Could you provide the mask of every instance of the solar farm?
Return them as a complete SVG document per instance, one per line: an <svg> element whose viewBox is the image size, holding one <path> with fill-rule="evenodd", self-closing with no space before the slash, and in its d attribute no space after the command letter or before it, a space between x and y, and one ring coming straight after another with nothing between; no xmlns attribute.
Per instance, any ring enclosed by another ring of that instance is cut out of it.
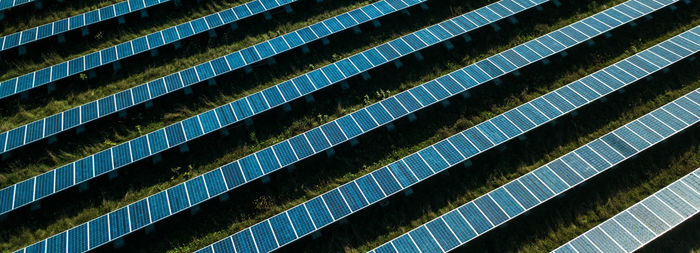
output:
<svg viewBox="0 0 700 253"><path fill-rule="evenodd" d="M196 252L201 253L256 252L700 252L700 81L700 1L683 0L169 0L0 0L0 252Z"/></svg>

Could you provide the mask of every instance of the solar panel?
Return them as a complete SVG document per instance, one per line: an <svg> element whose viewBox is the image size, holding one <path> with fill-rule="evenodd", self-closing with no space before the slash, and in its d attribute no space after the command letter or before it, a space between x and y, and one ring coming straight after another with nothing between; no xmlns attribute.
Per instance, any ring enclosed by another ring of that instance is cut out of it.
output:
<svg viewBox="0 0 700 253"><path fill-rule="evenodd" d="M86 123L151 100L157 97L174 92L192 84L209 79L221 74L248 66L265 59L265 56L259 55L263 48L278 48L278 43L294 43L292 47L278 49L283 51L306 43L301 40L296 41L304 28L297 31L262 43L206 63L179 72L68 110L14 129L5 133L9 137L6 144L0 143L0 154L76 127ZM238 102L243 103L245 118L286 103L327 86L338 83L390 61L389 55L396 55L394 48L412 47L413 51L400 50L403 56L488 24L473 25L469 20L462 16L435 26L442 30L462 28L447 38L438 39L425 29L337 62L258 93ZM370 9L375 8L387 14L399 10L382 1L358 9L369 10L362 13L374 13ZM316 24L318 25L328 23L327 27L333 27L332 20L337 20L344 16L352 17L346 13ZM406 8L426 0L417 0L408 5L393 4L400 8ZM534 4L527 1L526 7L530 8L548 1L539 0ZM522 11L524 8L515 10L512 14ZM249 111L244 107L251 107ZM418 36L425 37L421 40Z"/></svg>
<svg viewBox="0 0 700 253"><path fill-rule="evenodd" d="M272 98L270 91L280 94L281 87L286 84L296 85L297 91L305 89L301 84L307 84L310 90L323 88L320 82L311 83L315 76L325 76L323 71L337 65L332 64L302 76L239 100L134 139L80 160L53 170L18 184L33 182L39 178L52 179L46 187L53 188L41 190L42 194L31 194L32 198L27 201L23 198L10 204L0 200L0 214L8 212L60 191L111 171L156 154L237 122L239 122L280 104L271 104ZM376 105L351 116L357 118L351 122L339 122L339 126L344 127L343 131L347 133L360 129L356 124L361 127L361 132L356 132L353 137L377 127L377 123L386 124L379 116L390 115L383 111L383 105ZM309 133L308 137L304 136L290 141L290 145L296 154L294 161L310 156L317 149L322 149L330 140L345 141L338 132L331 134L332 128L323 129L334 139L325 140L315 133ZM19 136L31 136L25 132L13 130L6 133L0 134L0 143L4 143L6 150L20 140L27 140ZM100 110L96 101L80 107L81 111L71 109L75 116L84 119L96 116ZM24 189L11 186L1 190L9 194L19 195L25 194ZM474 83L464 83L463 89L477 85ZM115 100L103 100L108 105L113 105ZM250 177L255 178L259 174L253 173ZM432 94L436 91L427 91L427 94ZM296 92L296 98L301 95ZM401 117L395 116L391 120ZM426 106L433 103L429 101Z"/></svg>
<svg viewBox="0 0 700 253"><path fill-rule="evenodd" d="M314 41L331 34L317 30L322 36L303 39L300 35L304 29L314 32L307 27L236 52L231 54L135 87L82 105L14 129L7 132L8 136L12 135L14 141L4 145L0 144L0 154L65 131L95 120L146 102L158 97L183 89L188 86L216 77L237 69L245 68L268 58ZM347 13L352 13L358 10L368 13L375 19L418 4L428 0L415 0L408 4L402 5L394 1L390 4L386 1L376 2L358 9L315 24L309 27L334 27L333 33L347 29L360 23L352 23L345 27L337 27L332 25L343 16L352 17ZM69 74L79 73L82 69L80 66L89 66L100 61L100 51L77 59L57 65L68 69ZM140 52L145 51L127 43L106 50L110 52L108 58L115 59L114 55L128 57L133 50ZM272 103L280 103L287 102L292 99L285 99L281 95L290 96L289 92L281 94L273 89L259 95ZM3 84L6 92L13 94L18 92L11 92L13 80L18 84L20 79L11 79L0 85L0 94L3 90ZM357 71L354 64L347 60L339 64L344 74L348 71ZM334 71L337 75L339 70L329 67L313 74L332 74L328 71ZM150 45L147 39L153 37L150 35L131 41L135 42L141 40L143 45ZM52 71L51 67L41 71L35 72L37 76L43 71L47 79ZM27 74L25 80L30 83L33 74ZM158 40L158 46L163 45L162 40ZM31 84L25 88L19 88L25 90L30 88ZM363 65L367 69L375 67ZM73 66L78 66L76 70L71 70ZM125 50L129 53L123 54L121 50ZM160 31L151 35L159 35ZM58 76L65 76L64 72ZM33 79L35 83L39 79ZM201 32L205 30L195 30Z"/></svg>
<svg viewBox="0 0 700 253"><path fill-rule="evenodd" d="M596 175L640 153L650 147L696 124L700 119L700 89L697 89L672 102L605 135L549 163L510 182L410 231L371 251L377 253L397 252L401 249L418 249L433 252L446 252L466 243L498 226L503 224L548 200L582 183ZM652 212L658 213L669 209L662 203L655 199L646 203L655 205L652 211L640 206L634 206L630 212L639 217L646 226L656 226L655 235L669 228L668 222L677 225L679 218L674 216L673 210L659 219ZM598 252L591 243L580 240L571 241L580 252ZM608 243L602 252L615 252L613 246ZM659 124L645 124L646 119L654 119ZM655 134L656 138L644 138L645 132ZM675 128L665 122L678 122L679 127ZM598 243L605 243L603 237L598 237ZM661 129L669 130L667 134L661 135ZM643 127L643 131L635 130L634 126ZM675 217L676 221L671 221L671 217ZM638 224L626 224L633 227Z"/></svg>
<svg viewBox="0 0 700 253"><path fill-rule="evenodd" d="M71 186L75 185L125 165L132 161L137 161L171 147L176 146L192 138L200 136L202 131L207 133L216 130L218 126L228 124L234 119L242 120L241 112L247 112L246 117L250 115L250 105L237 103L244 100L240 100L226 106L218 108L135 139L131 141L56 169L18 184L33 184L39 178L49 179L56 178L46 184L56 185L56 189L43 189L41 194L27 193L34 197L26 201L24 198L11 204L7 203L0 205L0 212L8 212ZM346 140L389 122L382 120L380 108L384 108L384 104L377 104L340 119L335 124L343 128ZM313 132L307 135L299 136L288 141L288 146L294 149L295 156L277 156L277 160L294 162L321 151L330 141L333 146L339 144L330 139L317 142L309 142L315 138ZM409 96L418 97L422 93L432 97L441 86L438 82L431 82L423 86L413 89L406 94L395 96L407 108L411 108L410 100L406 100ZM246 168L247 175L244 180L246 182L261 176L255 167ZM25 194L22 189L12 186L2 190L9 196ZM456 80L472 80L463 78L465 74L460 72L470 69L476 65L472 65L450 75ZM183 132L187 125L198 126L197 121L203 127L190 132L199 134L190 135ZM433 100L422 101L419 97L417 102L425 106L437 102ZM478 84L470 82L460 84L463 89L470 88ZM261 169L266 173L278 168L271 167ZM325 128L326 135L334 136L330 128ZM395 116L392 120L403 116L392 111ZM337 140L343 140L340 134L335 134ZM413 105L418 105L415 98ZM391 114L384 111L387 116ZM482 80L482 83L489 80Z"/></svg>
<svg viewBox="0 0 700 253"><path fill-rule="evenodd" d="M539 126L543 125L571 111L594 101L639 79L635 79L619 87L613 88L608 92L600 94L581 104L572 104L570 109L562 110L559 105L547 99L548 95L556 95L566 97L565 93L572 90L573 84L579 84L580 80L570 84L446 139L328 192L255 225L200 251L201 252L212 252L216 245L229 245L236 244L234 238L251 233L255 241L273 240L272 234L278 239L285 236L276 228L281 227L292 227L297 231L303 231L287 241L278 242L276 247L280 247L354 213L372 204L376 203L452 166L456 165ZM473 230L469 230L464 226L450 229L462 231L458 236L460 240L450 239L440 220L432 222L416 234L425 236L416 244L427 247L431 246L430 234L443 234L445 241L440 241L440 246L434 245L432 249L421 247L422 251L434 252L453 248L483 233L551 197L553 193L559 193L604 169L611 161L620 162L623 157L601 159L596 155L597 149L591 150L585 147L547 165L557 174L547 174L547 186L539 185L531 178L523 179L522 183L513 183L493 191L491 196L483 197L476 200L477 206L469 207L470 213L484 213L489 218L479 217L469 221ZM603 141L615 149L605 151L623 153L626 158L668 137L675 132L656 140L644 140L645 146L627 148L620 144L634 138L637 134L626 128L613 132L614 137L602 137ZM545 116L535 102L541 99L551 107L557 109L557 114L551 117ZM678 99L689 103L684 103L683 111L677 111L678 115L689 114L684 110L693 110L700 115L700 105L684 99ZM274 232L268 235L255 233L252 228L270 226ZM695 116L694 121L683 122L683 127L675 130L680 131L699 119ZM700 103L700 92L688 95L697 97ZM546 119L539 122L533 119L538 117ZM385 249L377 252L382 252L393 245L384 245ZM311 222L313 227L301 228ZM596 73L605 73L609 67ZM509 196L517 196L517 202ZM571 100L567 98L565 103L569 104ZM674 107L674 103L665 107ZM397 249L403 247L394 245ZM525 108L536 109L530 111ZM282 217L289 217L288 221ZM316 217L329 217L324 219Z"/></svg>
<svg viewBox="0 0 700 253"><path fill-rule="evenodd" d="M481 139L491 142L495 141L493 132L485 136L480 132L510 128L501 126L506 122L499 116L491 122L486 122L459 135L451 138L391 165L343 186L273 218L278 223L262 223L249 230L250 236L259 236L258 242L269 242L276 247L282 244L272 239L287 238L291 241L299 237L296 233L292 235L289 228L295 231L305 231L302 235L307 234L342 217L367 206L417 181L413 176L423 179L458 162L441 157L450 157L447 152L451 152L461 157L463 152L476 149L464 147L470 143L464 136L475 134L480 138L469 138L474 140ZM103 217L123 217L123 219L139 219L138 223L132 222L129 232L137 229L216 196L261 174L271 172L265 170L263 164L274 164L267 169L274 169L283 166L276 162L283 161L287 154L299 154L303 152L313 152L313 144L309 144L308 137L300 140L301 135L289 140L290 145L277 145L208 173L137 202ZM86 236L86 232L80 232L82 225L48 239L71 236L71 231L76 231L74 237ZM532 125L528 128L523 128L512 123L510 129L523 129L519 131L523 132L533 128L534 124L529 120ZM530 115L521 113L517 109L510 112L517 112L523 120L535 117ZM123 235L121 233L109 238L116 239ZM514 114L507 113L503 115L506 119ZM277 161L272 160L274 153L278 155ZM274 235L267 229L270 225L274 231ZM333 122L322 127L335 126ZM307 132L323 131L318 128ZM563 88L552 93L558 95ZM240 233L233 237L249 235ZM687 57L691 54L689 50L683 58ZM107 218L96 218L93 222ZM322 142L315 144L323 147ZM234 241L245 238L233 238ZM561 111L560 117L566 113ZM113 213L123 213L118 216ZM285 218L290 222L285 224ZM302 147L297 149L293 145ZM598 98L606 94L602 93ZM128 215L124 216L125 211Z"/></svg>
<svg viewBox="0 0 700 253"><path fill-rule="evenodd" d="M700 210L700 169L695 170L632 206L553 251L559 253L590 252L585 249L593 249L598 252L633 252L647 244L696 215Z"/></svg>
<svg viewBox="0 0 700 253"><path fill-rule="evenodd" d="M0 13L1 13L5 10L12 8L29 3L36 1L34 0L0 0Z"/></svg>
<svg viewBox="0 0 700 253"><path fill-rule="evenodd" d="M36 71L24 75L0 82L0 99L10 96L60 80L70 76L130 57L137 54L148 51L221 26L228 24L295 2L297 0L275 0L279 3L268 0L257 0L184 23L107 48ZM23 38L17 33L0 39L0 44L5 49L20 45ZM85 25L81 22L67 22L57 21L58 29L62 32L71 27Z"/></svg>
<svg viewBox="0 0 700 253"><path fill-rule="evenodd" d="M95 10L87 12L57 21L4 36L0 37L0 52L13 48L28 44L36 41L73 30L81 28L107 20L115 18L158 5L172 0L128 0L111 5Z"/></svg>

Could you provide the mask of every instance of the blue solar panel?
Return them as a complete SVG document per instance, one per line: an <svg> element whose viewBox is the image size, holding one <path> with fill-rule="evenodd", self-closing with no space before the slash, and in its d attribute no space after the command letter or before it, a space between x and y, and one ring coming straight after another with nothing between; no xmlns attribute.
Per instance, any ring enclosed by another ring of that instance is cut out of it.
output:
<svg viewBox="0 0 700 253"><path fill-rule="evenodd" d="M700 168L688 174L618 214L556 249L552 252L567 252L572 248L581 252L585 246L594 247L605 252L633 252L697 214L700 210L700 186L690 183L694 181L700 181Z"/></svg>
<svg viewBox="0 0 700 253"><path fill-rule="evenodd" d="M618 150L604 136L529 173L425 224L409 232L415 243L408 241L409 245L421 247L420 243L433 239L440 243L440 252L449 251L506 222L534 207L554 197L547 189L556 189L557 194L572 188L586 180L614 166L623 160L610 161L594 170L582 171L581 167L591 167L588 162L602 159L594 143L601 143L613 149ZM700 182L699 169L602 224L580 236L556 250L554 252L571 252L571 248L579 252L631 252L635 250L696 214L700 208L700 184L688 182ZM610 133L625 141L638 137L636 132L629 130L632 124L642 124L640 118ZM700 94L700 90L695 90L676 100L657 109L666 112L680 106L678 102ZM376 249L372 252L381 252L382 247L389 245L396 247L407 247L405 241L401 241L399 237ZM636 155L652 145L659 143L662 138L639 149L634 148L629 156ZM449 219L457 220L447 224L452 233L448 233L440 224ZM684 129L697 123L699 118L692 118L687 120ZM578 179L572 181L566 179L575 175ZM454 214L458 209L462 216ZM454 242L455 238L460 238L459 243ZM700 111L692 111L699 116ZM671 134L681 132L681 128ZM582 150L595 152L578 152ZM678 114L668 112L674 116Z"/></svg>
<svg viewBox="0 0 700 253"><path fill-rule="evenodd" d="M56 81L75 74L114 62L148 50L154 49L169 43L181 40L196 34L240 20L245 17L239 17L235 19L227 18L228 22L222 21L224 16L230 13L230 9L162 30L100 51L71 60L68 62L85 61L85 67L73 68L70 72L57 75L52 75L49 79L40 81L31 79L24 89L19 89L18 78L14 78L0 84L0 90L7 90L0 93L0 99L47 83ZM13 34L0 38L0 51L8 49L37 40L36 28ZM53 23L53 35L86 26L83 22L84 16L94 15L89 12ZM115 15L118 16L165 2L169 2L172 0L157 0L149 1L144 8L143 0L131 0L128 6L123 2L103 8L108 8L112 11L100 11L111 13L124 3L125 12ZM296 2L293 0L282 4L271 4L270 8L257 10L254 14L258 14ZM260 0L256 0L240 6L260 5ZM26 75L30 77L38 76L40 70ZM56 65L45 69L56 71ZM28 40L30 34L32 39ZM20 35L22 39L20 44ZM103 20L108 19L106 16Z"/></svg>
<svg viewBox="0 0 700 253"><path fill-rule="evenodd" d="M556 160L536 171L506 185L476 200L460 209L464 218L460 219L463 225L468 222L474 230L461 228L465 235L459 235L463 240L455 244L456 235L445 233L442 221L447 217L442 217L433 222L427 223L424 231L429 231L429 234L419 235L423 232L415 233L419 236L427 236L422 244L431 244L435 242L444 250L451 249L469 240L514 217L552 197L554 192L558 194L620 162L606 159L598 155L598 147L591 144L591 147L585 146ZM416 164L416 157L412 155L357 180L340 187L342 193L348 192L341 189L360 184L360 193L352 194L348 193L344 195L347 207L354 211L359 205L347 200L362 196L367 200L363 185L374 184L367 179L373 178L384 193L390 194L406 188L416 182L414 177L417 171L405 165ZM443 141L426 150L435 150L441 159L450 160L449 149L445 149L445 142ZM626 141L637 136L636 132L622 132L618 129L612 133L621 140ZM679 101L688 101L688 98L682 98L658 110L669 111L669 108L675 108ZM601 137L602 144L616 150L610 142ZM486 122L496 125L503 125L497 123L500 116ZM489 136L488 140L498 142L498 137ZM693 122L697 122L698 118L687 118ZM373 198L369 203L376 202L378 198ZM452 219L456 218L455 213L450 213ZM644 149L636 149L632 151L637 153ZM418 243L415 247L427 247ZM686 127L692 124L686 120ZM335 219L343 218L334 214ZM395 243L394 247L404 247ZM339 207L329 209L332 214L334 209ZM554 94L562 89L549 93ZM626 126L620 129L631 129ZM680 110L677 114L684 114ZM595 167L589 163L596 163ZM557 117L564 114L560 112ZM457 160L449 163L455 164ZM453 228L452 231L460 231Z"/></svg>
<svg viewBox="0 0 700 253"><path fill-rule="evenodd" d="M75 30L86 26L138 11L167 2L172 0L153 0L144 2L144 0L130 0L132 1L125 1L115 4L67 18L37 27L32 28L2 37L0 37L0 52L31 43L41 39L60 34L71 30ZM1 0L0 7L1 12L4 2L11 2L14 0ZM120 10L120 6L124 6L124 10ZM131 6L125 3L131 2ZM18 42L13 38L19 38Z"/></svg>
<svg viewBox="0 0 700 253"><path fill-rule="evenodd" d="M369 175L372 180L367 177L363 177L364 181L356 183L360 189L373 190L362 196L367 203L371 203L368 196L373 196L377 201L382 195L386 196L405 187L400 184L406 185L416 180L416 173L406 174L405 166L409 163L401 164L393 170L385 167ZM314 225L317 229L330 223L337 219L340 215L349 214L348 209L353 210L346 202L348 198L342 196L343 192L351 192L340 190L339 194L343 202L338 199L335 193L316 198L304 205L309 213ZM230 188L240 184L260 177L260 153L246 157L241 160L220 168L221 174ZM430 165L433 172L440 171L448 166L439 164L444 162L444 154L439 153L438 149L431 148L426 150L431 152L421 152L420 156ZM299 159L305 157L312 153L303 154L299 152L305 149L309 152L313 152L309 138L309 132L288 140ZM171 202L171 209L173 204L177 207L172 212L183 210L187 207L182 197L178 197L177 192L191 181L167 190L169 196L173 195L170 202L177 201L181 204ZM235 234L232 238L237 246L237 238L252 236L251 230L245 230L249 232ZM403 173L402 179L397 179L394 173ZM313 130L326 134L323 129L317 129ZM355 205L362 206L364 202L360 201ZM245 178L241 178L241 168L243 171ZM336 206L343 203L346 207ZM492 219L498 218L492 214ZM485 204L491 204L488 200ZM241 166L237 166L240 161ZM432 164L437 164L434 168ZM489 140L493 142L498 140ZM346 124L338 124L341 126ZM314 150L318 152L322 150Z"/></svg>
<svg viewBox="0 0 700 253"><path fill-rule="evenodd" d="M287 35L276 38L225 56L201 64L193 68L186 69L127 90L139 95L137 99L109 113L100 113L98 117L92 117L80 118L80 123L26 141L22 144L14 145L9 149L0 148L0 154L37 140L42 139L115 112L120 111L163 95L171 93L193 84L248 66L300 45L311 42L311 40L305 41L300 40L298 45L291 46L292 42ZM63 77L84 71L131 55L133 50L137 53L163 45L163 38L170 32L174 31L173 27L82 57L45 69L47 73L52 73L44 79L38 79L45 72L42 70L0 83L0 98L24 91ZM296 83L296 88L304 94L348 78L358 73L355 69L349 75L344 73L348 70L333 64L309 74L309 89L305 89L302 84ZM267 109L271 106L276 106L290 101L297 97L291 97L283 101L276 100L274 104L269 102L275 94L269 92L262 94L254 94L258 100L251 104L253 110L256 114ZM278 51L272 42L285 43L285 39L290 46L282 47L283 51ZM206 18L201 18L199 24L205 29L214 29L213 25L207 25ZM366 64L353 57L348 63L358 62L358 64ZM182 39L184 29L181 25L177 28ZM407 8L428 0L421 0L405 7ZM337 18L330 18L317 24L324 24ZM397 9L382 14L387 15L400 11ZM269 104L264 105L259 99L267 99ZM58 117L66 117L66 112L62 112ZM299 34L303 29L288 34ZM371 5L379 5L379 1ZM115 94L108 97L112 97L120 95ZM365 67L363 71L371 68Z"/></svg>

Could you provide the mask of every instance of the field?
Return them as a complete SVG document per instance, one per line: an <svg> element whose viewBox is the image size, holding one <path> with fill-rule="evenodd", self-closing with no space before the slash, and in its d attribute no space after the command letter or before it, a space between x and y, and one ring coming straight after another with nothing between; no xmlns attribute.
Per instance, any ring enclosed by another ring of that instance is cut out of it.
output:
<svg viewBox="0 0 700 253"><path fill-rule="evenodd" d="M99 251L144 252L192 252L450 136L587 75L700 24L700 1L676 4L677 10L663 10L648 18L612 31L612 38L597 37L594 45L578 45L564 57L554 56L549 64L540 63L524 68L519 76L508 75L498 84L491 83L471 90L471 98L453 97L448 106L436 105L416 113L417 121L399 120L394 130L381 128L360 137L358 146L341 145L334 156L318 155L299 162L293 170L276 172L268 183L256 182L230 192L228 201L205 201L197 213L184 212L158 223L148 234L141 230L126 237L123 247L103 246ZM351 79L350 88L332 87L314 94L315 102L293 101L291 111L275 110L255 118L253 126L238 125L229 129L229 134L212 133L189 143L189 152L167 151L158 164L147 160L120 169L117 178L101 177L91 181L87 190L71 189L42 201L40 210L21 209L0 222L0 252L11 252L88 221L388 97L545 34L610 7L625 0L562 1L561 7L548 3L542 11L531 10L518 16L518 23L500 22L498 32L488 26L471 33L472 42L454 39L454 50L437 45L422 51L423 61L410 56L402 58L404 66L397 69L392 63L371 71L371 80ZM508 142L504 147L476 156L471 167L456 166L413 187L413 195L398 194L382 205L377 204L352 215L346 221L323 229L320 238L309 236L281 249L285 252L365 252L486 193L693 90L700 88L700 60L685 60L674 65L668 73L655 74L652 79L640 81L600 102L583 107L575 116L568 116L528 133L526 139ZM217 78L216 85L198 84L190 95L179 92L157 99L152 108L132 107L124 118L113 116L88 124L84 133L62 133L53 145L42 141L14 152L0 163L0 188L6 187L78 159L206 111L414 31L491 3L496 0L428 0L429 9L412 8L409 15L397 13L381 19L381 26L363 25L361 34L346 31L330 37L331 44L312 43L310 54L295 50L276 58L275 65L259 64L250 74L240 70ZM700 166L700 130L695 126L634 158L468 244L458 248L457 252L541 252L553 250ZM239 29L219 28L215 39L205 34L188 39L178 50L166 45L154 57L147 53L122 61L122 70L100 69L94 78L82 74L57 84L57 90L49 95L43 88L26 99L16 96L0 101L0 133L28 123L252 45L375 1L346 0L324 1L303 0L293 5L294 12L274 11L271 21L258 16L239 22ZM67 44L59 44L53 39L28 47L29 54L17 57L16 52L3 53L0 62L0 80L5 80L239 4L246 0L183 0L179 8L168 4L150 9L148 17L130 16L125 25L96 25L87 37L67 36ZM47 3L41 11L28 8L6 13L0 24L0 34L4 35L117 2L114 0ZM697 216L641 249L645 252L700 252L700 221Z"/></svg>

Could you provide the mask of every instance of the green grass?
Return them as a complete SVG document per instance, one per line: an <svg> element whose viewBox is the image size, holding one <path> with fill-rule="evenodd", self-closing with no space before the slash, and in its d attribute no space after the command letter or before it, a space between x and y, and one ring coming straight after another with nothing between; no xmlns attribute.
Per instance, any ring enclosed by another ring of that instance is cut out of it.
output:
<svg viewBox="0 0 700 253"><path fill-rule="evenodd" d="M56 38L48 38L49 43L42 43L40 49L29 44L29 55L18 57L3 57L3 62L0 63L0 80L3 80L50 66L112 46L201 17L243 4L251 0L234 0L230 1L216 0L208 0L198 3L194 0L181 0L183 6L175 7L172 3L168 3L148 9L149 16L141 19L140 14L127 15L127 23L119 26L116 20L106 21L107 25L101 23L92 25L91 33L84 38L76 37L68 37L66 44L71 46L61 45L56 42ZM6 34L34 27L54 21L60 18L52 19L53 15L70 16L98 8L98 6L82 6L79 10L63 9L42 17L42 21L34 21L29 25L26 20L17 21L17 24L22 24L21 29L16 26L10 26L12 20L2 20L9 24L3 28L12 30L0 34ZM111 0L99 4L100 8L122 0ZM27 16L18 15L17 18L25 17L32 20L40 16L32 14Z"/></svg>
<svg viewBox="0 0 700 253"><path fill-rule="evenodd" d="M102 1L91 0L87 1L65 1L62 3L44 1L44 6L41 10L33 7L34 3L30 3L22 7L18 7L19 10L10 9L6 11L5 18L2 20L3 24L0 28L0 34L7 35L49 23L57 21L80 14L107 6L123 1L125 0L104 0Z"/></svg>
<svg viewBox="0 0 700 253"><path fill-rule="evenodd" d="M131 236L122 251L164 251L181 252L195 250L413 152L583 76L700 23L697 2L676 12L657 16L654 22L641 22L638 28L623 28L611 39L598 41L598 46L590 48L584 46L570 51L570 57L546 66L531 66L518 78L506 77L503 85L476 88L470 100L455 99L448 108L435 107L418 114L419 121L412 123L401 122L393 133L379 130L362 137L357 148L341 147L334 158L315 157L300 163L293 173L277 173L269 185L254 184L231 192L231 200L221 203L206 203L198 215L185 214L158 224L156 234ZM424 63L406 58L404 68L394 71L391 66L372 73L373 80L353 83L353 89L340 95L318 95L314 104L295 103L291 115L276 114L260 117L252 128L234 128L229 136L212 135L193 142L189 154L168 154L160 164L141 163L123 170L113 181L98 180L88 192L71 193L69 197L88 200L66 206L58 200L48 200L40 211L27 213L26 219L6 221L0 235L0 248L4 251L24 246L137 200L267 146L374 102L545 33L621 1L593 1L585 5L567 3L554 13L549 10L521 17L518 26L504 25L501 33L486 31L471 44L456 42L457 48L450 52L437 48L426 51ZM652 82L641 82L629 88L625 94L612 96L607 103L596 103L581 110L579 116L562 118L555 126L546 126L529 134L526 142L509 143L506 152L493 151L478 157L470 169L453 168L447 176L439 175L416 186L414 196L392 198L388 207L372 207L351 217L349 224L331 226L319 240L304 239L284 250L295 252L363 251L375 247L408 230L515 178L699 86L698 61L680 63L670 74L660 75ZM0 180L5 185L131 138L306 71L348 55L366 47L465 11L468 5L459 1L432 2L430 12L412 12L417 23L404 28L405 16L387 20L381 28L332 40L331 46L313 49L314 53L298 60L296 56L281 59L278 64L252 75L238 75L219 81L219 85L192 96L177 95L144 112L135 112L97 134L91 129L77 140L60 139L68 148L50 147L37 158L12 157L1 169ZM461 249L467 251L541 251L558 246L698 166L700 146L696 142L699 131L691 131L658 148L648 152L555 201L549 203L504 229L497 230ZM690 232L679 235L687 252L700 248L692 239L697 230L691 227ZM678 243L664 246L665 239L648 247L671 248ZM618 184L614 174L630 175ZM109 92L101 85L87 92ZM147 71L126 69L121 75ZM7 121L21 112L11 112L2 121ZM40 114L49 108L38 106L35 113ZM460 7L442 10L443 5ZM202 56L218 47L203 50ZM84 92L85 86L73 92ZM156 58L154 65L163 66Z"/></svg>

